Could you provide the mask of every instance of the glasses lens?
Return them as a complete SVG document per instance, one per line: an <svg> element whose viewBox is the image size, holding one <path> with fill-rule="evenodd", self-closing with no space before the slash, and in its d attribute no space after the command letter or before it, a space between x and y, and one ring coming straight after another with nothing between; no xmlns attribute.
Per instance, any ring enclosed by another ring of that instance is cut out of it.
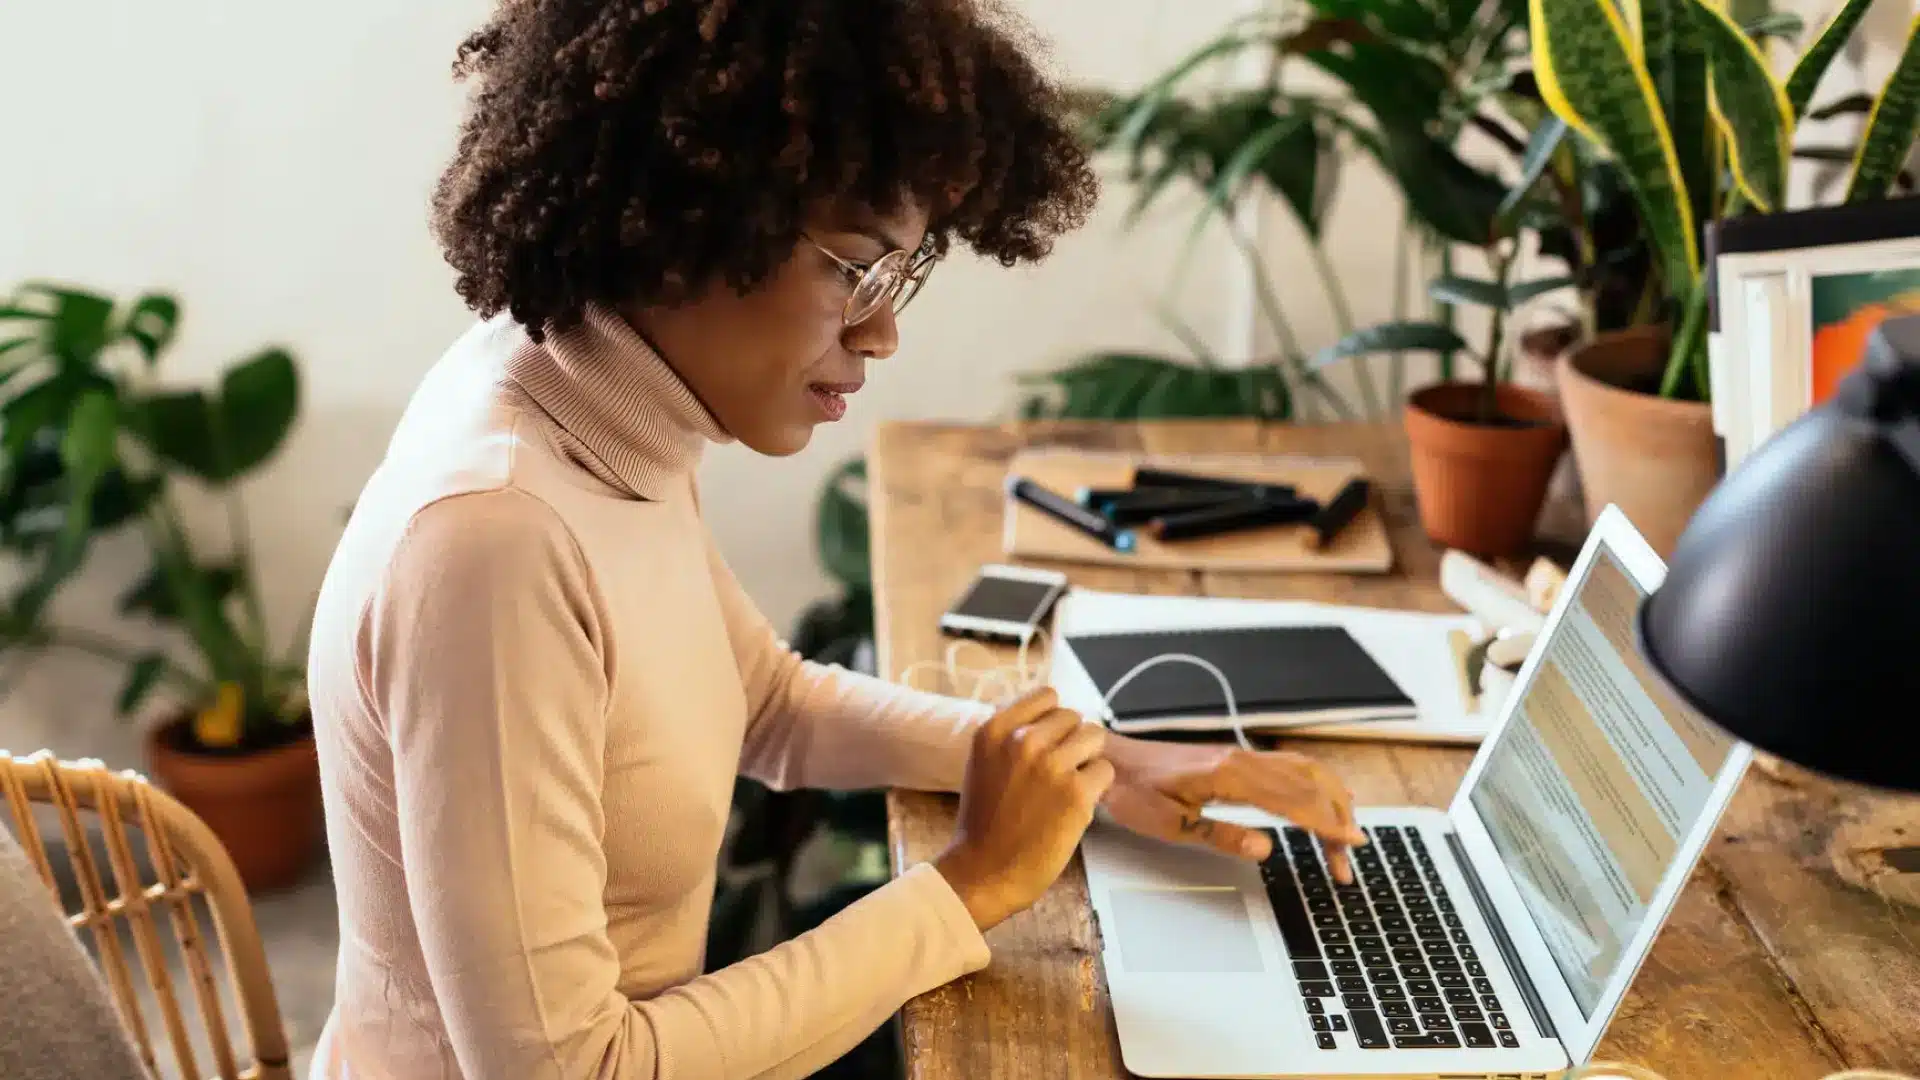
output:
<svg viewBox="0 0 1920 1080"><path fill-rule="evenodd" d="M858 283L849 299L846 311L846 321L850 324L862 321L871 315L894 294L904 279L907 262L906 253L897 251L888 254L872 265Z"/></svg>
<svg viewBox="0 0 1920 1080"><path fill-rule="evenodd" d="M923 258L905 271L905 280L894 298L894 310L896 315L903 311L922 287L930 273L934 262L933 258Z"/></svg>

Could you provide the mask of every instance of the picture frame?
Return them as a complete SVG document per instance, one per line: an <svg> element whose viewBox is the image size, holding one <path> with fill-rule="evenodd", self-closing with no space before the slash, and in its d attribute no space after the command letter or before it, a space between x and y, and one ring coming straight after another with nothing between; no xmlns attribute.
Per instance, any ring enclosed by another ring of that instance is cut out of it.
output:
<svg viewBox="0 0 1920 1080"><path fill-rule="evenodd" d="M1769 437L1830 395L1841 376L1858 364L1872 328L1889 315L1920 312L1920 196L1723 219L1706 229L1709 282L1709 372L1714 428L1720 442L1723 475Z"/></svg>

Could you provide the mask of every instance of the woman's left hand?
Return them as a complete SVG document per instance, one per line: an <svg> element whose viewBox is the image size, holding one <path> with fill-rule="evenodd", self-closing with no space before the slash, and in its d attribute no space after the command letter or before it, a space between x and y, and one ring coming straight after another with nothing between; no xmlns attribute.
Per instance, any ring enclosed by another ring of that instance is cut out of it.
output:
<svg viewBox="0 0 1920 1080"><path fill-rule="evenodd" d="M1208 804L1218 802L1244 804L1281 816L1321 837L1331 873L1342 884L1352 880L1347 848L1368 842L1354 822L1351 793L1330 768L1304 755L1284 751L1256 752L1234 747L1155 742L1110 734L1104 754L1115 769L1115 779L1102 804L1116 822L1140 834L1169 841L1201 844L1234 856L1259 861L1271 855L1271 840L1266 832L1205 817L1201 812Z"/></svg>

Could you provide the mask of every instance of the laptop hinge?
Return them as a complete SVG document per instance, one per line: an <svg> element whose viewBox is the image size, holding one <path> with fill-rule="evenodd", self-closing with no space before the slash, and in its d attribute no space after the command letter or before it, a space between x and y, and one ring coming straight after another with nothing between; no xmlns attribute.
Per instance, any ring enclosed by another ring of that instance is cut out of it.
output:
<svg viewBox="0 0 1920 1080"><path fill-rule="evenodd" d="M1529 974L1507 933L1497 911L1493 907L1478 875L1457 833L1448 830L1444 836L1453 853L1455 862L1464 876L1485 923L1490 928L1508 970L1513 974L1539 1031L1548 1038L1557 1039L1557 1034Z"/></svg>

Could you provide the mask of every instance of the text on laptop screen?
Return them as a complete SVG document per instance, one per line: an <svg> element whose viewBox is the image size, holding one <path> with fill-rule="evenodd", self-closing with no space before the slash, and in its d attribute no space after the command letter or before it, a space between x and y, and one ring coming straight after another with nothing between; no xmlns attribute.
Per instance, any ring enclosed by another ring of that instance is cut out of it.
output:
<svg viewBox="0 0 1920 1080"><path fill-rule="evenodd" d="M1644 592L1602 544L1582 581L1566 583L1576 593L1544 647L1546 651L1469 796L1581 1009L1589 1015L1632 939L1681 843L1694 828L1734 742L1674 700L1634 648L1633 620Z"/></svg>

